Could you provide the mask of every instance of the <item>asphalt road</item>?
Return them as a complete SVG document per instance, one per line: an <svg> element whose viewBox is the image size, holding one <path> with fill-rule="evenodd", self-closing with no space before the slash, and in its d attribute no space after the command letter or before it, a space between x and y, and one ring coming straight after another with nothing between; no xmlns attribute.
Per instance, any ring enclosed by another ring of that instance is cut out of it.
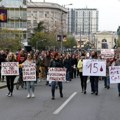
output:
<svg viewBox="0 0 120 120"><path fill-rule="evenodd" d="M81 93L80 82L79 78L72 80L72 82L68 83L64 83L64 91L63 89L64 97L60 98L58 89L57 91L56 89L56 98L55 100L51 100L51 91L50 87L46 86L45 87L45 82L43 82L39 83L36 87L35 94L36 98L26 99L27 93L28 92L24 89L16 90L15 88L14 92L14 96L12 97L8 97L4 94L8 93L6 88L0 90L0 120L120 120L120 97L118 97L117 89L117 85L111 85L111 88L108 90L104 88L103 80L99 82L99 96L91 95L90 87L90 83L88 83L88 85L87 94L85 95Z"/></svg>

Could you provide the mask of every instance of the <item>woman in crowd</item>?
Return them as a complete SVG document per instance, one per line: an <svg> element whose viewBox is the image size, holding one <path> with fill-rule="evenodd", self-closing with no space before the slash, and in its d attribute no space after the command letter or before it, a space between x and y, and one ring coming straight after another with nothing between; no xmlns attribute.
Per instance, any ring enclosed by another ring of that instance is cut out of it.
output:
<svg viewBox="0 0 120 120"><path fill-rule="evenodd" d="M26 81L27 88L28 92L27 98L33 97L31 98L35 97L34 93L35 87L34 83L36 82L33 80L29 81ZM21 65L22 69L25 65L26 64L30 64L35 63L33 59L33 56L30 54L27 55L27 60Z"/></svg>
<svg viewBox="0 0 120 120"><path fill-rule="evenodd" d="M63 97L63 91L62 93L63 86L61 81L55 82L57 81L52 81L51 84L52 100L56 99L55 98L55 93L56 85L58 85L60 94L60 97ZM50 62L50 67L58 67L56 68L60 67L63 67L63 64L61 62L59 57L60 57L58 53L55 53L54 56L53 60Z"/></svg>
<svg viewBox="0 0 120 120"><path fill-rule="evenodd" d="M116 66L120 66L120 56L118 55L116 55L116 62L114 59L115 65ZM118 95L120 98L120 83L117 84L118 91ZM114 65L114 64L113 63L113 65Z"/></svg>
<svg viewBox="0 0 120 120"><path fill-rule="evenodd" d="M81 82L82 93L86 94L87 82L87 76L83 76L83 59L85 59L85 55L83 53L79 61L78 62L77 67L79 71L80 78Z"/></svg>
<svg viewBox="0 0 120 120"><path fill-rule="evenodd" d="M98 85L99 77L97 76L90 76L91 90L91 94L99 95L98 94ZM92 51L91 54L91 59L98 59L97 54L97 52L96 51Z"/></svg>
<svg viewBox="0 0 120 120"><path fill-rule="evenodd" d="M35 53L33 56L33 60L36 65L36 85L39 79L39 73L40 61L41 63L39 56L39 54Z"/></svg>
<svg viewBox="0 0 120 120"><path fill-rule="evenodd" d="M104 78L104 84L105 88L109 89L110 88L110 84L109 73L109 68L111 65L110 59L107 59L106 62L106 76Z"/></svg>
<svg viewBox="0 0 120 120"><path fill-rule="evenodd" d="M66 68L66 81L69 82L71 81L71 74L70 76L71 72L71 66L72 68L71 63L71 59L69 54L67 54L65 58L63 63L65 68Z"/></svg>
<svg viewBox="0 0 120 120"><path fill-rule="evenodd" d="M14 83L15 77L17 76L13 75L10 75L6 76L7 87L9 92L8 92L7 96L10 97L13 95ZM7 55L6 62L16 62L16 57L14 53L11 52Z"/></svg>
<svg viewBox="0 0 120 120"><path fill-rule="evenodd" d="M6 56L7 56L3 50L1 50L0 53L0 81L3 82L4 80L4 76L1 76L1 62L5 62L6 60Z"/></svg>

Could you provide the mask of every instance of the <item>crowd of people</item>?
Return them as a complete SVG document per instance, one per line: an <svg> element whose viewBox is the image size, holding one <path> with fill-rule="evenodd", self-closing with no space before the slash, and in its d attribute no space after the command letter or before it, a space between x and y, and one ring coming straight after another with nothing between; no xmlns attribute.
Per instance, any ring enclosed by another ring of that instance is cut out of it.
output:
<svg viewBox="0 0 120 120"><path fill-rule="evenodd" d="M113 58L111 59L106 59L106 76L102 77L96 76L83 76L83 60L86 59L104 59L95 51L91 51L89 54L89 56L85 51L74 53L62 53L54 51L43 51L41 52L37 50L35 51L26 52L24 49L21 49L15 53L12 52L7 49L8 50L1 50L0 53L0 72L1 70L1 63L4 62L19 62L19 75L18 84L22 84L22 87L26 87L28 92L27 98L34 97L35 97L34 90L35 92L35 84L36 84L42 80L46 81L46 85L51 86L51 94L52 98L50 99L54 100L55 98L55 89L59 87L60 96L62 99L63 95L63 82L59 81L53 81L49 83L49 81L47 81L48 68L51 67L55 67L60 68L58 67L64 68L62 67L66 68L66 82L71 82L73 78L80 77L81 87L82 93L86 94L87 92L87 80L90 79L91 89L91 94L93 94L98 95L99 89L98 84L99 86L99 80L102 79L104 80L104 84L105 88L109 89L110 88L109 71L109 66L115 65L118 66L120 65L120 60L118 59ZM36 65L36 81L29 81L23 82L22 77L22 69L26 63L30 63L28 64L35 63ZM4 77L6 77L6 82L8 90L8 92L7 96L10 97L13 95L14 85L14 81L16 77L15 75L3 76L2 77L0 73L1 78L1 82L4 81ZM118 84L118 89L119 95L120 97L120 84Z"/></svg>

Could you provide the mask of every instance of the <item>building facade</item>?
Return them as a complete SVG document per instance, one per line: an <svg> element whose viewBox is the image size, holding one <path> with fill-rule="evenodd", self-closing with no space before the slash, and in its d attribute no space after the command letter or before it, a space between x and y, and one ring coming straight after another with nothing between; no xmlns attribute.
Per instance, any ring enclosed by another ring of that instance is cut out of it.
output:
<svg viewBox="0 0 120 120"><path fill-rule="evenodd" d="M28 23L27 27L28 27L29 34L34 32L34 28L37 27L37 26L40 21L44 21L45 28L47 32L50 32L54 31L58 34L62 34L67 33L67 12L68 12L66 8L55 3L41 2L28 2L27 5L27 17Z"/></svg>
<svg viewBox="0 0 120 120"><path fill-rule="evenodd" d="M20 32L21 36L21 40L22 42L26 42L27 40L27 10L26 1L24 0L1 0L0 4L0 8L3 9L7 9L7 22L3 23L1 21L0 26L0 28L2 29L13 30L17 30L22 32Z"/></svg>
<svg viewBox="0 0 120 120"><path fill-rule="evenodd" d="M83 48L85 43L88 42L93 43L93 37L94 33L98 32L98 10L96 9L83 8L79 9L69 9L68 16L68 33L73 34L75 37L78 44L77 45L78 48Z"/></svg>
<svg viewBox="0 0 120 120"><path fill-rule="evenodd" d="M117 37L117 34L114 32L110 32L104 31L106 32L98 32L95 34L94 35L94 41L95 47L97 50L104 49L113 49L115 45L115 41Z"/></svg>
<svg viewBox="0 0 120 120"><path fill-rule="evenodd" d="M92 35L90 34L94 33L98 31L98 10L96 9L82 8L84 9L69 9L68 18L68 32L73 34L73 33L77 35Z"/></svg>

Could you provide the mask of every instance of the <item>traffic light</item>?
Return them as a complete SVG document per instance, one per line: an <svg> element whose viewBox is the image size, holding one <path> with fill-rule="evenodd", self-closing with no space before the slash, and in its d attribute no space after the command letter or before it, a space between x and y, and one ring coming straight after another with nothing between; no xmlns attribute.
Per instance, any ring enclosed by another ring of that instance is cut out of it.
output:
<svg viewBox="0 0 120 120"><path fill-rule="evenodd" d="M57 35L57 41L61 41L62 40L61 35Z"/></svg>
<svg viewBox="0 0 120 120"><path fill-rule="evenodd" d="M67 36L65 35L61 36L63 35L57 35L57 41L66 41L67 40Z"/></svg>
<svg viewBox="0 0 120 120"><path fill-rule="evenodd" d="M67 36L65 35L63 35L63 41L66 41L67 40Z"/></svg>

